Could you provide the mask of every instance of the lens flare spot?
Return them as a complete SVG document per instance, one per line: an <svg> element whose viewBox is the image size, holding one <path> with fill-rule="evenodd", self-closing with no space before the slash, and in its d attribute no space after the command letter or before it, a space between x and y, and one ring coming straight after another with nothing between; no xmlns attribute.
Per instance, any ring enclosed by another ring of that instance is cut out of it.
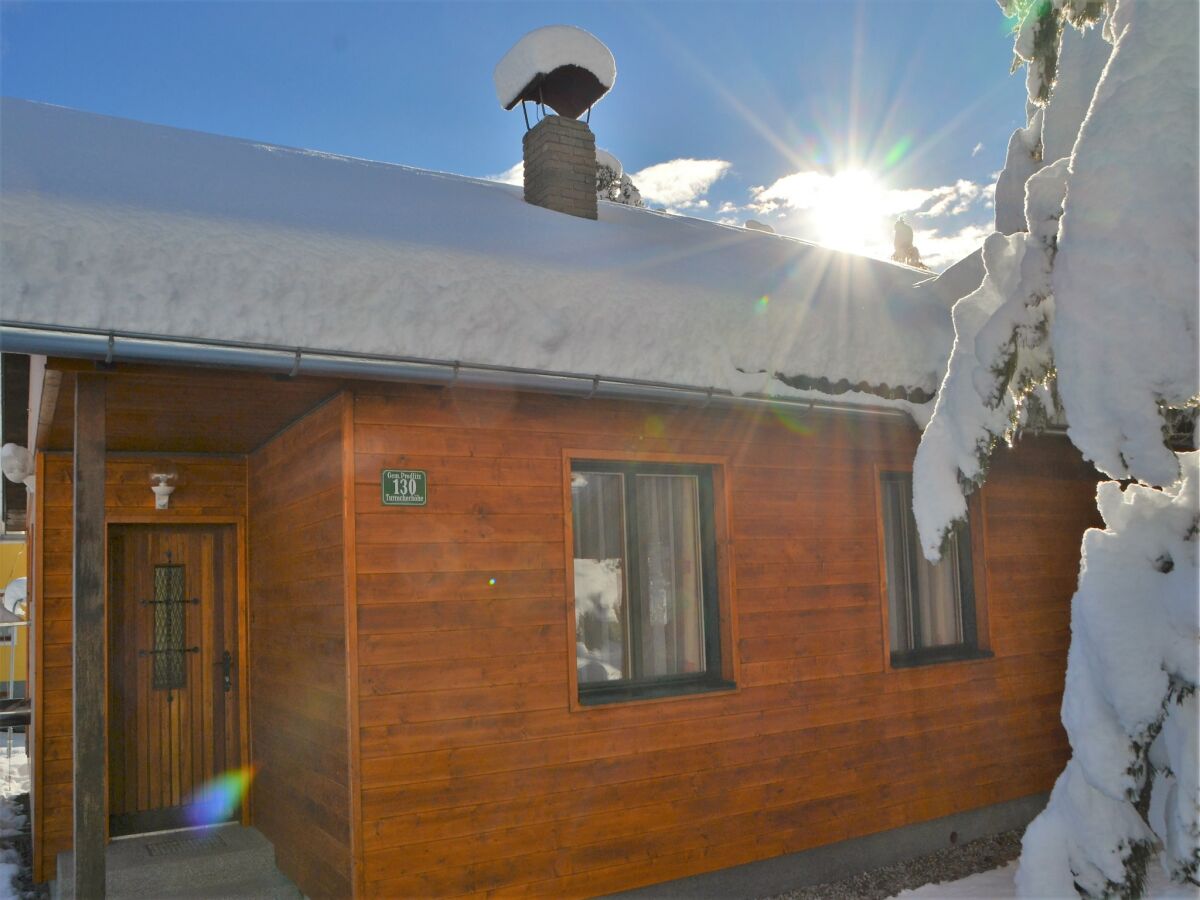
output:
<svg viewBox="0 0 1200 900"><path fill-rule="evenodd" d="M203 785L197 793L197 801L189 815L190 823L195 826L215 825L231 820L241 806L254 774L253 767L248 766L225 772Z"/></svg>
<svg viewBox="0 0 1200 900"><path fill-rule="evenodd" d="M493 577L488 579L488 585L491 586L495 586L497 580Z"/></svg>
<svg viewBox="0 0 1200 900"><path fill-rule="evenodd" d="M771 412L776 421L791 433L802 436L808 436L814 433L812 426L805 420L805 416L798 410L792 407L781 405L771 405Z"/></svg>
<svg viewBox="0 0 1200 900"><path fill-rule="evenodd" d="M761 315L767 311L770 300L769 295L763 295L755 304L756 312Z"/></svg>
<svg viewBox="0 0 1200 900"><path fill-rule="evenodd" d="M663 437L666 432L665 423L661 417L656 415L651 415L646 418L644 425L644 434L649 437L658 438Z"/></svg>
<svg viewBox="0 0 1200 900"><path fill-rule="evenodd" d="M889 149L884 159L883 164L885 168L891 168L901 161L906 155L913 143L912 138L908 136L904 136Z"/></svg>

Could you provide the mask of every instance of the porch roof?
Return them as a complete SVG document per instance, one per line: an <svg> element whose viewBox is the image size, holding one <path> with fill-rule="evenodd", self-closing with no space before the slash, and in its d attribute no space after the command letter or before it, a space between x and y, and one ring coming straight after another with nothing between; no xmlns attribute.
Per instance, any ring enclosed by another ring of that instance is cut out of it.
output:
<svg viewBox="0 0 1200 900"><path fill-rule="evenodd" d="M926 280L915 270L822 248L793 239L607 203L594 223L524 204L517 186L150 125L11 99L3 101L0 152L0 309L6 325L48 325L114 333L468 363L621 378L771 396L824 393L878 405L880 396L926 402L937 389L953 337L948 308L961 292L948 278Z"/></svg>

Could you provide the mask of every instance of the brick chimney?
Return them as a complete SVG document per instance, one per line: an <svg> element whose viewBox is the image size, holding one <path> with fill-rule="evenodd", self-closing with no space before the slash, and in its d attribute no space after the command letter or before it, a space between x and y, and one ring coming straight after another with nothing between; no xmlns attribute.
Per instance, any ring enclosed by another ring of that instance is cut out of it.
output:
<svg viewBox="0 0 1200 900"><path fill-rule="evenodd" d="M559 212L593 220L597 219L596 173L597 169L595 139L587 124L576 119L557 115L546 115L523 137L524 177L524 199L529 203Z"/></svg>

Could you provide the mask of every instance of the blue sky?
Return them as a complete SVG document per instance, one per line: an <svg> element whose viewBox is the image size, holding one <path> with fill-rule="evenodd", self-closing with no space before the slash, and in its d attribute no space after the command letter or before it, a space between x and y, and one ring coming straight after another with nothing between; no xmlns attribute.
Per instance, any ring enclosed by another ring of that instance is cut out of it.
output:
<svg viewBox="0 0 1200 900"><path fill-rule="evenodd" d="M591 114L598 145L618 156L653 205L738 224L753 217L800 237L851 245L863 231L861 251L879 254L890 249L890 219L903 213L917 229L917 246L936 267L969 250L991 222L987 187L1002 164L1008 136L1025 121L1023 77L1008 74L1012 42L998 7L989 1L864 2L612 3L3 3L0 7L0 87L4 94L147 121L477 176L501 174L519 160L523 118L498 106L490 77L495 63L523 33L545 24L568 23L588 29L611 48L619 66L616 86Z"/></svg>

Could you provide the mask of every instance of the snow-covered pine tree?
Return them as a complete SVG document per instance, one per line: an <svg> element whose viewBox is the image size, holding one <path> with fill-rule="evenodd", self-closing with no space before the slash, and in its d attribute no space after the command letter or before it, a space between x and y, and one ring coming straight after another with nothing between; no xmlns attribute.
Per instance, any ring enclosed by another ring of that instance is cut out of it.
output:
<svg viewBox="0 0 1200 900"><path fill-rule="evenodd" d="M935 560L954 522L966 516L965 493L983 482L992 448L1052 415L1065 418L1072 443L1111 480L1100 485L1096 499L1106 527L1085 534L1079 583L1071 606L1072 628L1062 715L1073 752L1046 808L1026 832L1016 887L1025 896L1135 897L1142 894L1148 865L1157 853L1175 881L1200 883L1200 800L1196 687L1200 662L1200 540L1200 455L1195 450L1200 389L1198 297L1197 130L1200 101L1197 33L1200 21L1194 0L999 0L1005 13L1017 21L1015 54L1029 65L1027 127L1015 133L997 190L997 230L984 244L985 281L952 310L956 339L933 413L914 462L914 508L926 556Z"/></svg>
<svg viewBox="0 0 1200 900"><path fill-rule="evenodd" d="M597 149L597 169L596 188L598 200L606 200L636 207L646 207L639 191L628 175L624 174L621 164L614 156L606 151Z"/></svg>
<svg viewBox="0 0 1200 900"><path fill-rule="evenodd" d="M597 171L597 192L598 198L637 207L646 206L637 188L628 175L617 172L607 166L599 165Z"/></svg>

